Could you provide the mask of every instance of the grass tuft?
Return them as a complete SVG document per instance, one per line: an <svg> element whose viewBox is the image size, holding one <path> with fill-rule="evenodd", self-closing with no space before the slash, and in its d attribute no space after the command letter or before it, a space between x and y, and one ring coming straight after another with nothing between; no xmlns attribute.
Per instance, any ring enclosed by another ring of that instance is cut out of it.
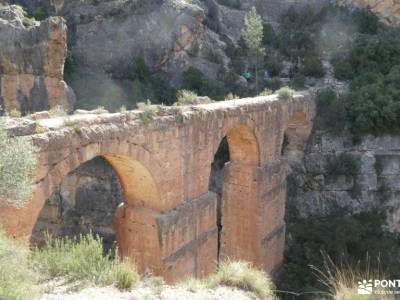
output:
<svg viewBox="0 0 400 300"><path fill-rule="evenodd" d="M191 105L196 104L197 98L198 100L198 96L195 92L187 90L181 90L177 92L177 100L174 104L174 105L179 106Z"/></svg>
<svg viewBox="0 0 400 300"><path fill-rule="evenodd" d="M121 262L110 253L104 254L102 240L100 237L89 234L71 238L68 237L55 239L50 238L48 234L46 237L46 247L37 250L32 253L32 260L35 268L48 278L63 277L70 281L76 281L98 285L105 285L114 284L121 289L127 289L135 285L139 281L139 276L134 266L125 262Z"/></svg>
<svg viewBox="0 0 400 300"><path fill-rule="evenodd" d="M350 264L343 262L337 265L332 260L328 255L324 254L323 255L324 260L322 269L319 268L312 265L310 267L318 278L319 282L326 287L328 291L327 296L336 300L351 300L366 299L362 296L359 296L357 290L359 281L363 279L369 280L370 279L382 279L387 278L381 268L379 263L375 268L371 267L371 262L367 256L367 261L365 266L351 266ZM396 298L392 295L386 295L379 293L375 295L368 296L368 299L375 300L389 300Z"/></svg>
<svg viewBox="0 0 400 300"><path fill-rule="evenodd" d="M143 113L141 116L141 118L144 124L147 125L158 115L158 111L159 111L157 106L152 104L150 100L145 101L147 102L141 102L137 104L138 109L142 111Z"/></svg>
<svg viewBox="0 0 400 300"><path fill-rule="evenodd" d="M277 92L279 99L286 100L292 99L294 95L294 90L290 89L290 88L286 86L281 88L280 88Z"/></svg>
<svg viewBox="0 0 400 300"><path fill-rule="evenodd" d="M254 267L251 263L243 261L226 261L221 263L216 274L211 276L209 279L209 285L214 287L219 285L223 285L232 287L236 287L243 290L248 291L253 293L262 299L272 299L274 296L273 292L274 286L268 275L264 272Z"/></svg>
<svg viewBox="0 0 400 300"><path fill-rule="evenodd" d="M201 279L189 278L179 283L179 286L193 292L205 289L213 289L219 286L227 286L244 290L252 293L261 299L275 299L274 292L274 286L269 276L264 272L254 267L251 263L243 261L229 261L229 260L220 264L217 273L214 274L205 279Z"/></svg>
<svg viewBox="0 0 400 300"><path fill-rule="evenodd" d="M57 105L55 106L49 110L49 115L52 117L59 117L66 116L67 114L63 107L61 105Z"/></svg>
<svg viewBox="0 0 400 300"><path fill-rule="evenodd" d="M28 257L29 251L20 245L15 241L7 238L2 230L0 230L0 299L5 300L29 300L38 299L41 292L37 285L39 276L33 271L30 268Z"/></svg>

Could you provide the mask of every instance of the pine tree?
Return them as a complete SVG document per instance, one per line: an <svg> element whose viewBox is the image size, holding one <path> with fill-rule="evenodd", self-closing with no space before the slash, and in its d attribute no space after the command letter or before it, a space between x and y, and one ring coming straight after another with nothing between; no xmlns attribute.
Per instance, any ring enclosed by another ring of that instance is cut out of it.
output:
<svg viewBox="0 0 400 300"><path fill-rule="evenodd" d="M251 60L254 64L255 69L256 85L256 91L258 95L258 68L260 63L265 55L265 49L262 45L263 37L263 25L262 20L260 15L258 15L255 7L252 7L251 11L246 15L244 22L244 28L242 32L242 36L246 46L248 49L248 53Z"/></svg>

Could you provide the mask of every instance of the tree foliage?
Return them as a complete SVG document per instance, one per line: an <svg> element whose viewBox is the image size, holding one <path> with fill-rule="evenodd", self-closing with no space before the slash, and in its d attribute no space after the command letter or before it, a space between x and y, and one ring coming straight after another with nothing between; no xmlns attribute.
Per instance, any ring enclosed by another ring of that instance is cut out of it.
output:
<svg viewBox="0 0 400 300"><path fill-rule="evenodd" d="M249 52L249 55L254 64L256 77L256 91L258 95L258 68L260 63L265 55L265 49L263 46L263 42L264 30L261 16L257 14L256 8L252 7L251 11L246 15L244 22L244 28L242 32L242 37L247 48Z"/></svg>
<svg viewBox="0 0 400 300"><path fill-rule="evenodd" d="M35 148L30 141L23 138L10 138L5 128L4 121L0 119L0 200L8 202L6 203L18 207L23 206L29 199L32 189L32 180L37 163Z"/></svg>

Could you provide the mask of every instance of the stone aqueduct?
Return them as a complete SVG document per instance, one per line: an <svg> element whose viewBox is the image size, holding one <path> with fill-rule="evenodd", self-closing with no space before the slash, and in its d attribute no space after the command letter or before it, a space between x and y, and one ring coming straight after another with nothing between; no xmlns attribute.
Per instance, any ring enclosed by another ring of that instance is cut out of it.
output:
<svg viewBox="0 0 400 300"><path fill-rule="evenodd" d="M284 216L286 192L286 171L281 155L285 143L285 157L298 160L309 136L315 111L313 96L306 94L298 94L293 99L283 100L273 96L244 99L192 106L183 116L166 113L147 124L143 124L138 111L114 114L92 114L40 120L40 126L48 131L39 134L20 129L18 134L31 139L38 149L39 161L32 198L25 208L19 209L8 207L0 207L0 222L8 234L15 237L29 237L45 202L66 175L84 163L98 156L102 156L112 165L119 177L124 193L124 204L118 208L115 222L118 246L123 255L133 259L141 272L149 271L165 277L167 281L175 281L189 275L203 276L215 270L218 259L230 258L247 260L269 272L273 272L282 263L285 234ZM224 136L228 140L230 161L224 165L224 183L221 214L222 230L219 235L216 224L217 212L217 196L208 189L211 166L215 154Z"/></svg>

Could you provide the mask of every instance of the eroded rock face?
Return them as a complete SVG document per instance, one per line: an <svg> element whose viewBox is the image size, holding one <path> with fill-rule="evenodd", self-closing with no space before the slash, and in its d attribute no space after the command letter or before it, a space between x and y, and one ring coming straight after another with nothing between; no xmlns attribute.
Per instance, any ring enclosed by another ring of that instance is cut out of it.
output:
<svg viewBox="0 0 400 300"><path fill-rule="evenodd" d="M400 192L400 138L396 136L365 137L360 143L354 143L349 135L344 134L339 137L333 137L323 133L314 132L309 144L302 164L292 165L292 173L289 177L288 200L289 206L296 207L302 216L307 216L312 214L323 215L329 214L337 209L347 209L352 212L359 212L374 209L384 209L387 214L387 226L390 231L400 232L400 207L398 199Z"/></svg>
<svg viewBox="0 0 400 300"><path fill-rule="evenodd" d="M370 8L373 12L379 16L382 21L389 25L398 26L400 25L400 2L397 0L338 0L338 3L342 5L352 6L364 8Z"/></svg>
<svg viewBox="0 0 400 300"><path fill-rule="evenodd" d="M7 110L17 109L24 113L26 113L48 109L60 104L66 111L71 110L74 99L74 95L72 91L63 80L63 73L66 50L66 23L61 17L51 17L41 23L36 22L29 28L25 27L22 21L24 17L21 9L15 6L5 6L0 9L0 104Z"/></svg>

